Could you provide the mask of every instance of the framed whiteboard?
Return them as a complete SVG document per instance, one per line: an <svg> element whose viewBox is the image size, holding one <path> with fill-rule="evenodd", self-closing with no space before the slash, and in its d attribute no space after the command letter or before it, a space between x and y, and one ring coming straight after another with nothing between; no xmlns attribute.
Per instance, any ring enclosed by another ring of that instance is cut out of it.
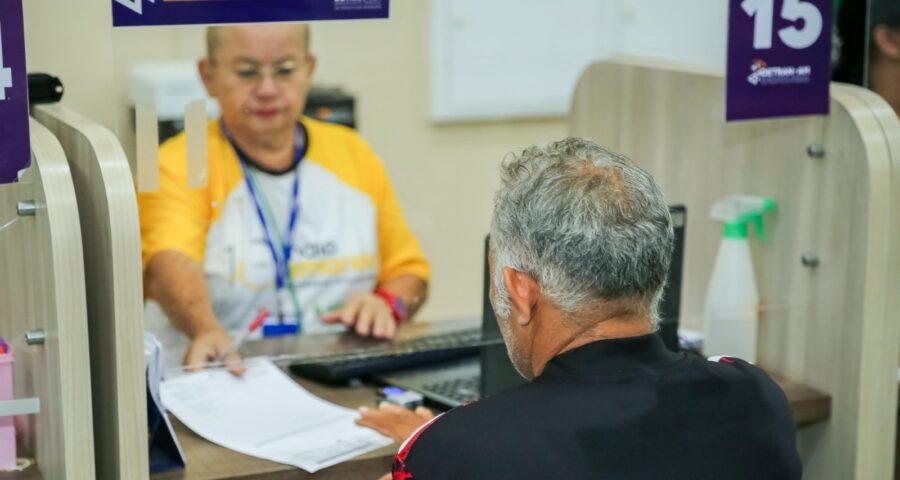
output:
<svg viewBox="0 0 900 480"><path fill-rule="evenodd" d="M570 100L580 73L594 61L606 58L620 49L618 2L590 0L567 0L563 2L540 0L431 0L431 119L438 122L560 116L568 114Z"/></svg>
<svg viewBox="0 0 900 480"><path fill-rule="evenodd" d="M543 0L431 0L431 120L438 122L447 122L566 116L577 78L590 63L617 55L637 56L696 65L715 71L724 71L728 2L716 0L568 0L555 2Z"/></svg>

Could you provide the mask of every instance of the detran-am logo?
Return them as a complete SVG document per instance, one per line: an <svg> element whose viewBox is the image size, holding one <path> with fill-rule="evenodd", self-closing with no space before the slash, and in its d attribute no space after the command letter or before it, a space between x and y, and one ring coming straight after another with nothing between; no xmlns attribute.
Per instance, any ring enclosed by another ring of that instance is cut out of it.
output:
<svg viewBox="0 0 900 480"><path fill-rule="evenodd" d="M749 84L756 86L794 84L798 84L811 83L812 67L809 65L787 66L769 66L765 60L756 58L750 65L751 74L746 78Z"/></svg>

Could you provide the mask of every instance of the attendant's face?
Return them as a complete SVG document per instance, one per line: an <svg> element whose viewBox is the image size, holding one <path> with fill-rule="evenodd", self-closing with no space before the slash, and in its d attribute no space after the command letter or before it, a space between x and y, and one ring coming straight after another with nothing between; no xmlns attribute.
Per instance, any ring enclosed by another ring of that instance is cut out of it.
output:
<svg viewBox="0 0 900 480"><path fill-rule="evenodd" d="M900 70L900 28L883 25L878 25L873 28L870 73L871 81L869 87L889 101L899 117L900 115L900 83L894 80Z"/></svg>
<svg viewBox="0 0 900 480"><path fill-rule="evenodd" d="M508 355L516 371L524 378L530 381L534 379L534 374L529 349L523 347L531 344L529 340L522 338L527 334L521 329L517 328L513 319L516 315L523 315L516 308L510 297L508 289L502 276L495 281L494 258L492 251L489 255L489 299L505 344L507 348Z"/></svg>
<svg viewBox="0 0 900 480"><path fill-rule="evenodd" d="M211 58L200 62L201 75L210 95L218 100L224 122L235 135L265 137L275 133L291 130L303 110L315 67L316 59L308 50L305 27L294 25L265 25L222 28L219 32L219 47Z"/></svg>
<svg viewBox="0 0 900 480"><path fill-rule="evenodd" d="M893 27L886 25L878 25L873 28L872 34L872 38L876 55L880 55L888 60L896 61L900 60L900 27Z"/></svg>

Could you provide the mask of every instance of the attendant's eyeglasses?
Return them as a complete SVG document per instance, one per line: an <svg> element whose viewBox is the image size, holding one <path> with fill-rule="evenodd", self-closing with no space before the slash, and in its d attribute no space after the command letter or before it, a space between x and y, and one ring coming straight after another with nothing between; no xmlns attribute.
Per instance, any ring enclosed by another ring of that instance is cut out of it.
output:
<svg viewBox="0 0 900 480"><path fill-rule="evenodd" d="M248 85L256 85L262 82L266 76L271 77L274 82L281 83L291 83L301 78L303 74L303 68L306 64L306 60L287 60L268 66L260 65L248 62L240 62L236 66L229 69L229 73L233 78L242 83Z"/></svg>

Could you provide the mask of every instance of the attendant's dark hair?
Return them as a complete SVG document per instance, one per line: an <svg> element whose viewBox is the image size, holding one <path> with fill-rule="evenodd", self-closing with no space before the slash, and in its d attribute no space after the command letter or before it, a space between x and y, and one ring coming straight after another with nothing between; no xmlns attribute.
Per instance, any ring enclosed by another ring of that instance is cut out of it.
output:
<svg viewBox="0 0 900 480"><path fill-rule="evenodd" d="M864 85L866 75L867 61L877 53L873 48L871 32L878 26L886 26L893 29L900 29L900 0L843 0L838 12L837 23L836 27L841 46L838 60L833 70L832 79L836 81L860 85ZM867 8L867 3L871 3L871 8Z"/></svg>
<svg viewBox="0 0 900 480"><path fill-rule="evenodd" d="M867 0L844 0L838 11L836 28L840 44L840 51L837 62L832 74L832 80L859 85L864 85L867 60L868 37L867 32Z"/></svg>

